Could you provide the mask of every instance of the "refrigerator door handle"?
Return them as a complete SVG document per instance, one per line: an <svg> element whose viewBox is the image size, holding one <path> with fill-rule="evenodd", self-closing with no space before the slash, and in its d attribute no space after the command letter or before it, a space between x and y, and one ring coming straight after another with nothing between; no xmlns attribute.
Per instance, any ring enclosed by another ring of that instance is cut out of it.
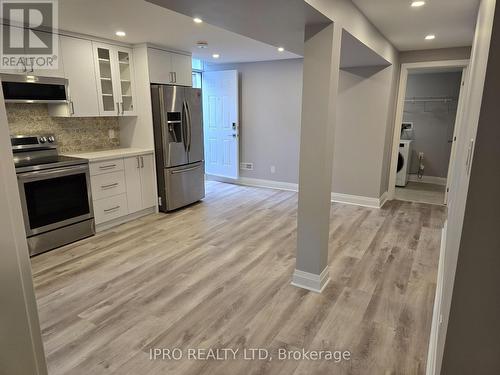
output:
<svg viewBox="0 0 500 375"><path fill-rule="evenodd" d="M171 174L176 174L183 173L199 169L202 165L199 165L197 166L184 169L177 170L171 171Z"/></svg>
<svg viewBox="0 0 500 375"><path fill-rule="evenodd" d="M187 131L188 133L187 126L188 128L187 121L187 113L186 102L183 102L182 107L182 133L183 142L185 151L187 152L188 150L188 145L187 141L188 137Z"/></svg>
<svg viewBox="0 0 500 375"><path fill-rule="evenodd" d="M189 105L190 104L186 102L187 115L188 123L187 121L188 137L188 145L187 150L190 151L192 140L192 123L191 119L192 119L191 115L191 111Z"/></svg>

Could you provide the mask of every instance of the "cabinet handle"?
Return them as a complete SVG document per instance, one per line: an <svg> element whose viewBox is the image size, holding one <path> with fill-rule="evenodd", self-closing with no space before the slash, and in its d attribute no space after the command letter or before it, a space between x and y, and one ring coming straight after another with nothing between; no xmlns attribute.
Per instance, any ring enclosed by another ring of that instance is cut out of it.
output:
<svg viewBox="0 0 500 375"><path fill-rule="evenodd" d="M120 115L120 109L119 104L121 103L117 102L116 101L117 107L117 115Z"/></svg>
<svg viewBox="0 0 500 375"><path fill-rule="evenodd" d="M139 170L140 166L139 156L136 156L137 163L137 167Z"/></svg>
<svg viewBox="0 0 500 375"><path fill-rule="evenodd" d="M174 74L174 83L177 83L176 74L176 72L172 73Z"/></svg>
<svg viewBox="0 0 500 375"><path fill-rule="evenodd" d="M74 105L73 101L70 101L71 115L74 115L75 114Z"/></svg>
<svg viewBox="0 0 500 375"><path fill-rule="evenodd" d="M124 112L124 106L122 101L121 106L122 110L121 113L123 116Z"/></svg>
<svg viewBox="0 0 500 375"><path fill-rule="evenodd" d="M100 169L110 169L116 167L116 164L108 164L110 165L99 166Z"/></svg>
<svg viewBox="0 0 500 375"><path fill-rule="evenodd" d="M141 164L141 168L144 168L144 160L142 156L140 156Z"/></svg>
<svg viewBox="0 0 500 375"><path fill-rule="evenodd" d="M118 183L112 183L114 184L102 185L101 186L102 189L107 189L118 186L120 184Z"/></svg>
<svg viewBox="0 0 500 375"><path fill-rule="evenodd" d="M120 205L107 209L104 209L105 214L106 213L110 213L108 212L114 211L120 208Z"/></svg>

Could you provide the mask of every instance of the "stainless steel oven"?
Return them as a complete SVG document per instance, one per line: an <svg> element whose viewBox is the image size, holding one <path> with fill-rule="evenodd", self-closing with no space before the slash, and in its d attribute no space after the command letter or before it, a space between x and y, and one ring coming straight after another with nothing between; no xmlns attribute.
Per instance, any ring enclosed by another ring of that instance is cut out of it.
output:
<svg viewBox="0 0 500 375"><path fill-rule="evenodd" d="M39 137L17 137L12 140L19 189L26 233L31 256L95 234L94 217L90 185L90 177L88 161L84 159L72 158L58 155L54 136L43 136Z"/></svg>
<svg viewBox="0 0 500 375"><path fill-rule="evenodd" d="M88 165L82 165L23 173L18 175L18 181L26 232L28 236L35 235L93 218L93 213L90 192L90 178Z"/></svg>

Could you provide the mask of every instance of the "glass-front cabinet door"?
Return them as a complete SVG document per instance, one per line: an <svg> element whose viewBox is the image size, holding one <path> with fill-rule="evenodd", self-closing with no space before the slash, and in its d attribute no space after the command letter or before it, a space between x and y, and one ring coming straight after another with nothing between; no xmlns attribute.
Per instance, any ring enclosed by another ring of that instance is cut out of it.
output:
<svg viewBox="0 0 500 375"><path fill-rule="evenodd" d="M120 104L120 115L134 115L135 113L134 103L135 97L134 92L133 71L133 64L132 51L129 49L121 47L116 47L117 66L118 66L117 70L119 82L119 91L120 96L119 100Z"/></svg>
<svg viewBox="0 0 500 375"><path fill-rule="evenodd" d="M94 50L99 102L99 111L101 116L124 116L136 114L134 106L135 105L134 84L133 80L134 76L133 65L132 50L125 47L121 47L100 43L93 42Z"/></svg>
<svg viewBox="0 0 500 375"><path fill-rule="evenodd" d="M103 44L97 43L93 43L94 47L95 65L96 69L97 87L99 103L99 111L101 116L119 116L118 106L119 102L116 94L115 79L114 74L115 76L113 47Z"/></svg>

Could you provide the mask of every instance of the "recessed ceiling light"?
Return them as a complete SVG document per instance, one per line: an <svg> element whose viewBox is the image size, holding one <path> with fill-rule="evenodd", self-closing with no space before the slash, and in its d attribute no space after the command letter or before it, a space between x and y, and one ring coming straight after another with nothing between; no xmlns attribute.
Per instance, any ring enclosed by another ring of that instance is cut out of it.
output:
<svg viewBox="0 0 500 375"><path fill-rule="evenodd" d="M216 53L211 56L215 59L217 59L221 56L220 55Z"/></svg>
<svg viewBox="0 0 500 375"><path fill-rule="evenodd" d="M278 51L280 52L284 52L285 51L284 47L278 47Z"/></svg>
<svg viewBox="0 0 500 375"><path fill-rule="evenodd" d="M425 5L427 3L424 1L421 0L417 1L413 1L411 4L412 7L420 7Z"/></svg>
<svg viewBox="0 0 500 375"><path fill-rule="evenodd" d="M123 31L116 31L115 34L116 35L120 37L122 37L126 36L126 33Z"/></svg>
<svg viewBox="0 0 500 375"><path fill-rule="evenodd" d="M203 20L201 18L197 17L193 19L194 22L199 24L203 22Z"/></svg>
<svg viewBox="0 0 500 375"><path fill-rule="evenodd" d="M431 34L429 36L428 34L425 38L425 40L433 40L437 37L435 35Z"/></svg>

